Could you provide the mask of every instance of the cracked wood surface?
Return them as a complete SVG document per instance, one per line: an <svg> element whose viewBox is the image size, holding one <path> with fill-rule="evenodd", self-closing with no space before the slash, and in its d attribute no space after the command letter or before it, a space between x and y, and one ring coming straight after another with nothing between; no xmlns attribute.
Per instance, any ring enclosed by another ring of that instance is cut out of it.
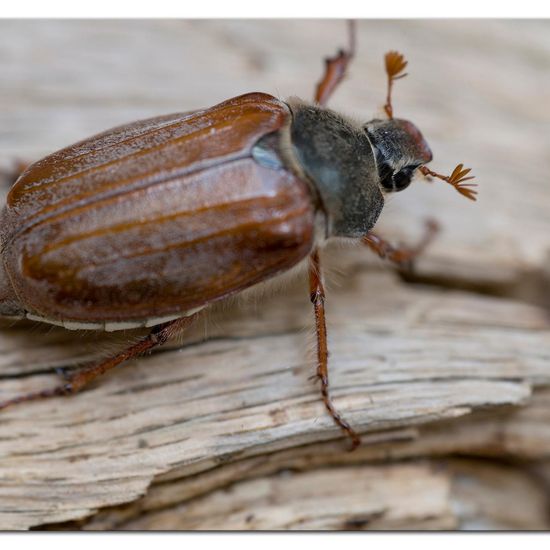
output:
<svg viewBox="0 0 550 550"><path fill-rule="evenodd" d="M505 299L504 294L547 305L548 252L550 248L548 124L550 45L547 21L360 21L357 56L350 75L330 105L361 120L380 114L384 98L383 52L398 48L409 58L408 77L395 85L395 114L415 121L434 149L433 169L443 171L461 161L472 167L480 185L480 201L472 205L443 183L417 183L388 202L379 225L384 234L410 242L420 234L424 217L437 217L444 231L419 263L412 280L439 284L440 288L408 284L388 271L366 249L334 247L326 252L329 280L328 313L332 387L336 405L364 435L365 445L351 455L324 410L313 380L312 315L305 278L298 278L284 291L218 307L179 343L117 370L81 395L13 408L0 415L0 528L18 529L65 522L72 528L192 529L209 528L386 528L549 528L547 513L549 434L550 321L545 308ZM31 160L92 133L137 118L201 107L253 90L310 98L321 69L321 58L345 42L344 23L329 21L159 21L1 21L0 161L4 167L15 157ZM137 334L99 335L19 323L0 332L0 399L58 382L51 368L84 363L126 344ZM449 289L459 286L502 296L495 298ZM512 499L518 505L505 510L500 503ZM448 460L455 453L479 458ZM314 504L325 498L323 511Z"/></svg>

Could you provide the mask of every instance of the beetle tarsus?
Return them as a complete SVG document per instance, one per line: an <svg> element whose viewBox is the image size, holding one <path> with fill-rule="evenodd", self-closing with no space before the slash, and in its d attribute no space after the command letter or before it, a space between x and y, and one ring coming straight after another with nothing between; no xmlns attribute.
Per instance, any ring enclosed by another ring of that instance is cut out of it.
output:
<svg viewBox="0 0 550 550"><path fill-rule="evenodd" d="M330 398L328 387L328 377L319 374L318 377L321 382L321 391L324 404L329 413L335 422L346 434L349 438L351 442L350 452L355 450L360 445L361 441L360 437L345 419L341 415L334 406Z"/></svg>

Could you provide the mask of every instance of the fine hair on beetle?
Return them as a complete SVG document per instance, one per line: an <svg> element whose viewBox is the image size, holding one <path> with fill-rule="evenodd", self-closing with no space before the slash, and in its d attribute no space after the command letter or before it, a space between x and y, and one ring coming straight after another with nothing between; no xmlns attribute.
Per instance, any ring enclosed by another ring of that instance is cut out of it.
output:
<svg viewBox="0 0 550 550"><path fill-rule="evenodd" d="M0 401L0 409L24 402L75 394L101 375L129 359L148 353L168 340L182 335L207 310L218 304L223 308L237 296L245 299L278 286L307 269L310 299L314 312L316 347L316 372L322 401L330 417L356 448L361 437L336 408L330 396L324 278L320 251L329 240L352 240L406 270L434 239L438 225L429 220L423 237L412 246L394 246L373 230L389 194L407 189L416 173L447 182L468 199L477 199L468 169L459 164L448 177L426 168L433 155L421 132L411 121L393 117L392 88L408 64L400 52L386 53L387 94L384 109L386 116L358 124L325 106L343 79L355 54L355 24L349 23L349 45L325 61L325 69L311 103L292 97L285 102L263 92L246 93L205 109L159 116L119 126L75 143L26 167L12 186L0 216L1 253L0 272L0 314L76 330L120 331L147 327L148 333L124 349L66 376L60 385Z"/></svg>

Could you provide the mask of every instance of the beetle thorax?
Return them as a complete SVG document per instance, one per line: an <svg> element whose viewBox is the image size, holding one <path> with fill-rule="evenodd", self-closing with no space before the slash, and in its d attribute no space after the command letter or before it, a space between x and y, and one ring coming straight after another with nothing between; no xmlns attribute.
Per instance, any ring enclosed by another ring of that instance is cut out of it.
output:
<svg viewBox="0 0 550 550"><path fill-rule="evenodd" d="M291 139L293 152L303 171L315 187L327 219L327 236L360 237L366 234L376 223L384 204L384 199L380 188L375 157L366 133L332 111L319 107L291 101L290 106L292 112Z"/></svg>

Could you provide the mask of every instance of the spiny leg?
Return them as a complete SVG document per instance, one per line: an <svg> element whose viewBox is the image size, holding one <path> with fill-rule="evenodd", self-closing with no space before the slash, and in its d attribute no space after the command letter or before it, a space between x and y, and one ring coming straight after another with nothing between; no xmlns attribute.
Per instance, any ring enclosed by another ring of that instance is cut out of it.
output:
<svg viewBox="0 0 550 550"><path fill-rule="evenodd" d="M403 246L395 247L388 241L374 232L370 231L367 235L362 238L362 242L383 259L387 259L403 267L410 267L416 258L421 255L434 239L440 229L439 224L434 220L427 220L424 234L417 244L411 247Z"/></svg>
<svg viewBox="0 0 550 550"><path fill-rule="evenodd" d="M339 50L336 55L325 59L325 71L323 76L316 88L315 101L320 105L325 106L334 91L344 78L349 64L355 54L355 38L356 30L354 21L348 21L349 43L347 50Z"/></svg>
<svg viewBox="0 0 550 550"><path fill-rule="evenodd" d="M76 393L99 376L123 363L165 343L170 337L187 328L195 321L199 313L168 322L154 327L149 334L116 355L107 359L65 375L66 382L59 386L18 396L0 403L0 410L19 403L72 394Z"/></svg>
<svg viewBox="0 0 550 550"><path fill-rule="evenodd" d="M321 391L324 405L336 424L342 429L351 440L352 445L351 450L354 450L360 443L360 438L350 425L335 408L330 397L329 390L328 367L328 355L327 334L324 303L325 301L325 293L322 278L319 254L317 248L310 256L309 276L310 292L310 297L314 307L316 326L317 348L317 376L321 382Z"/></svg>

